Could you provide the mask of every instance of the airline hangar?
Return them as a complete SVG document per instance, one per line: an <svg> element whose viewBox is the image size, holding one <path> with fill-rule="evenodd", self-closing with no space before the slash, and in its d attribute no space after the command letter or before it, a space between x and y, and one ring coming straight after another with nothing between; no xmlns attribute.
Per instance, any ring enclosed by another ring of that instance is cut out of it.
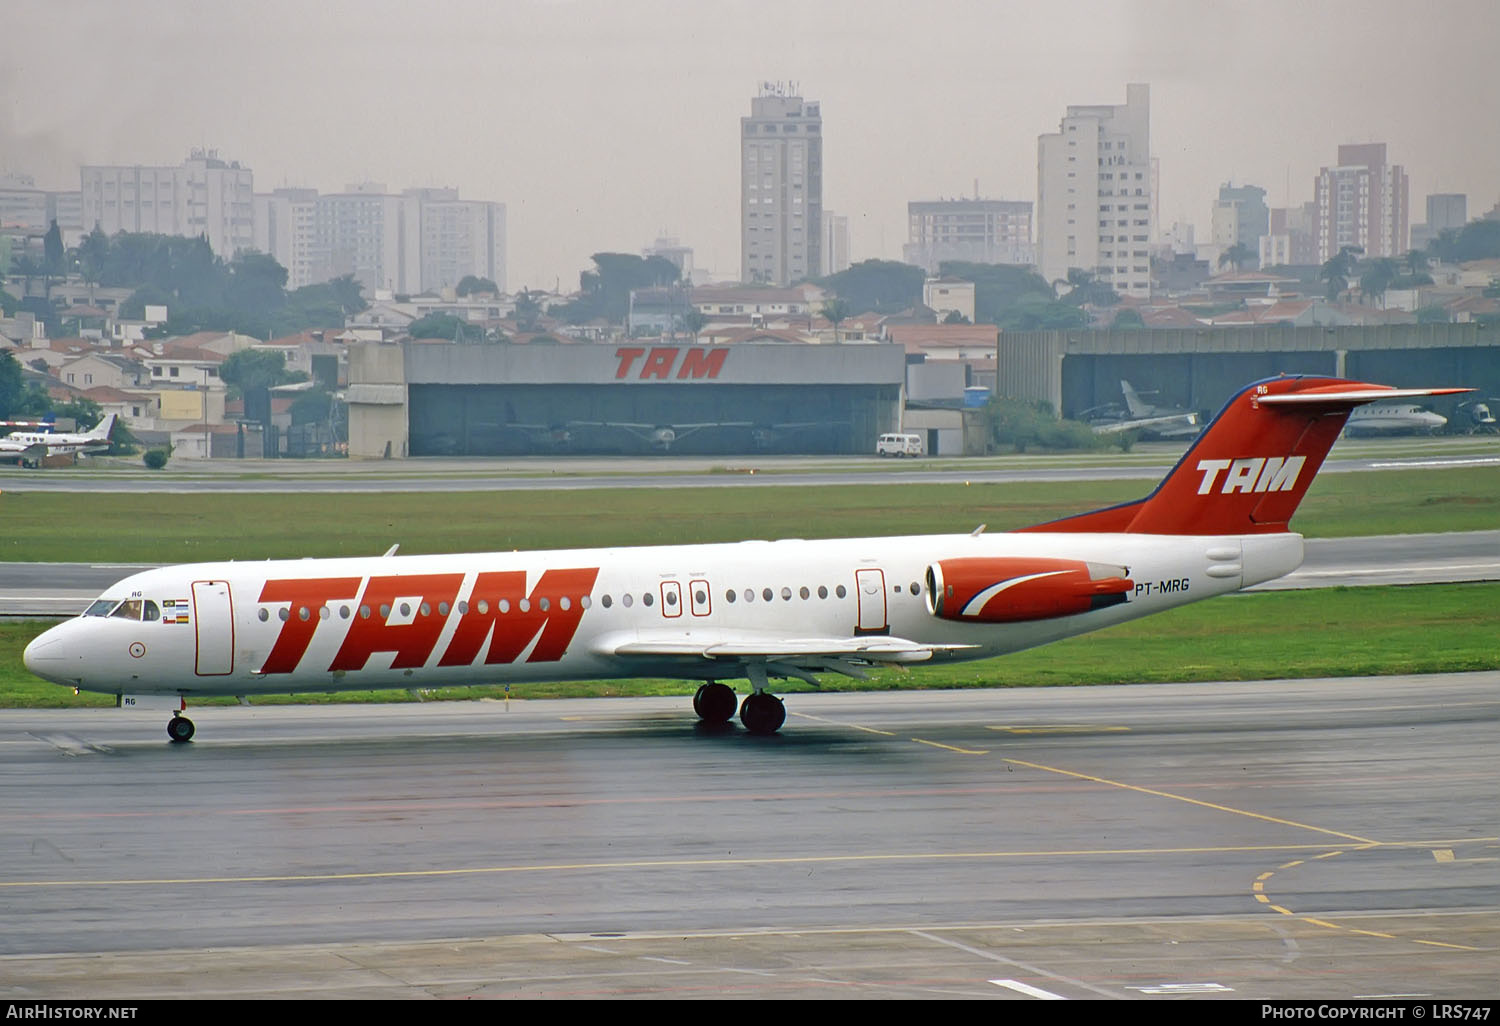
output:
<svg viewBox="0 0 1500 1026"><path fill-rule="evenodd" d="M870 453L878 434L899 429L906 364L905 348L890 344L793 345L789 344L682 345L632 341L616 344L560 344L358 343L350 346L349 429L351 457L468 455L623 454Z"/></svg>

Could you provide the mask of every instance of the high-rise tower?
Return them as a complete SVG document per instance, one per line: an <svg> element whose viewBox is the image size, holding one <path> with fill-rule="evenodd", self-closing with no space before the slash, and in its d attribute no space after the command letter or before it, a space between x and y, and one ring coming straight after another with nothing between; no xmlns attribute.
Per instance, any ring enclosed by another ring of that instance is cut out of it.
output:
<svg viewBox="0 0 1500 1026"><path fill-rule="evenodd" d="M802 99L794 84L764 83L752 103L751 115L741 118L742 168L741 209L742 218L741 275L742 280L783 286L822 275L822 146L820 104Z"/></svg>
<svg viewBox="0 0 1500 1026"><path fill-rule="evenodd" d="M1150 247L1155 202L1149 136L1149 85L1129 84L1126 105L1069 106L1057 132L1038 137L1037 261L1041 272L1048 282L1066 278L1070 268L1089 272L1123 296L1147 297L1150 293Z"/></svg>

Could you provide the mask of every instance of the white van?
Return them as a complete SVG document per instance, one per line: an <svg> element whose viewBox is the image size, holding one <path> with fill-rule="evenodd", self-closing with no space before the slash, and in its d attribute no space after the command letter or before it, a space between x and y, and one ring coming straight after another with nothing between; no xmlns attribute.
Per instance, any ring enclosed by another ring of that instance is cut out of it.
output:
<svg viewBox="0 0 1500 1026"><path fill-rule="evenodd" d="M921 436L917 434L889 433L880 435L877 442L876 453L880 456L902 457L906 456L919 457L923 455L923 444Z"/></svg>

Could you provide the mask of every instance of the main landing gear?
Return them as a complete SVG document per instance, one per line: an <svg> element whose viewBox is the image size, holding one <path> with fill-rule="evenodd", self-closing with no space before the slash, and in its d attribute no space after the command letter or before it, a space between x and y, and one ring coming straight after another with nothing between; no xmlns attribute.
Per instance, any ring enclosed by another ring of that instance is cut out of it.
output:
<svg viewBox="0 0 1500 1026"><path fill-rule="evenodd" d="M766 677L763 671L750 677L756 689L739 704L740 719L747 732L758 735L776 734L785 721L785 708L780 698L764 690ZM736 694L728 685L715 681L702 685L694 696L693 703L695 712L708 725L719 726L728 722L734 714L736 703Z"/></svg>
<svg viewBox="0 0 1500 1026"><path fill-rule="evenodd" d="M173 743L184 743L191 740L195 732L195 727L192 721L178 712L174 712L173 716L167 726L167 733Z"/></svg>

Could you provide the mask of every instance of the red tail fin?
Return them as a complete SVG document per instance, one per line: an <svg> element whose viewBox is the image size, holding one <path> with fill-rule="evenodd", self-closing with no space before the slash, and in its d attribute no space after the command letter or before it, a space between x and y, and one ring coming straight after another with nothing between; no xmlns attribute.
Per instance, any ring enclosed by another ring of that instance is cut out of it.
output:
<svg viewBox="0 0 1500 1026"><path fill-rule="evenodd" d="M1468 389L1398 389L1339 379L1316 377L1282 377L1254 383L1233 397L1154 492L1143 500L1031 528L1035 531L1063 532L1122 531L1157 534L1232 535L1283 531L1355 406L1379 400L1464 392Z"/></svg>

